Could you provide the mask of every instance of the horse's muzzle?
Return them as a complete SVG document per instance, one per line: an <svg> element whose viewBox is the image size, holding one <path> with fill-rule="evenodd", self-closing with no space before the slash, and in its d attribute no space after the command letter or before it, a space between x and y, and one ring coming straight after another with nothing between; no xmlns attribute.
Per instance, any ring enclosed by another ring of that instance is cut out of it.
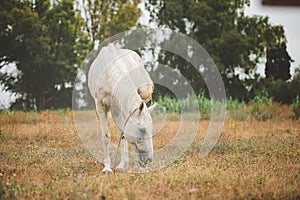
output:
<svg viewBox="0 0 300 200"><path fill-rule="evenodd" d="M139 164L141 167L145 167L148 163L152 162L153 158L153 157L152 153L139 153Z"/></svg>

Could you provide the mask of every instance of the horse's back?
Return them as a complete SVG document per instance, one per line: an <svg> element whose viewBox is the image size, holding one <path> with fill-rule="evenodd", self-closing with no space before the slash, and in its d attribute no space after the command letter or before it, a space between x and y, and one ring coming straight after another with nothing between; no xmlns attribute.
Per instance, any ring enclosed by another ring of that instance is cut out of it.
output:
<svg viewBox="0 0 300 200"><path fill-rule="evenodd" d="M113 91L124 90L136 89L141 88L144 90L144 88L149 88L150 84L152 87L152 82L148 73L145 69L141 57L135 52L131 50L125 49L120 49L116 47L112 44L111 44L106 47L103 47L93 63L90 68L89 75L89 82L88 80L89 88L91 93L94 98L97 94L97 92L101 92L111 96L112 96ZM145 94L145 90L141 92ZM152 95L152 89L151 92Z"/></svg>

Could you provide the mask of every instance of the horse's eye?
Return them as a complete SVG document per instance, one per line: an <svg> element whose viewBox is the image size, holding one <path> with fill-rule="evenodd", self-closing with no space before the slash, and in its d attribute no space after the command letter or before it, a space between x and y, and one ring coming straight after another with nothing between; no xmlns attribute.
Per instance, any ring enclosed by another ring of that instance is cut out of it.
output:
<svg viewBox="0 0 300 200"><path fill-rule="evenodd" d="M145 128L140 128L140 131L143 133L145 133Z"/></svg>

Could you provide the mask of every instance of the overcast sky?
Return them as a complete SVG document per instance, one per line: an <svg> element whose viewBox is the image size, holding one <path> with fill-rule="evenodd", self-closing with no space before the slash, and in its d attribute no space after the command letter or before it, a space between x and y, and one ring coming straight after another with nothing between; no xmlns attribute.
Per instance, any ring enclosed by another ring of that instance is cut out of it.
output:
<svg viewBox="0 0 300 200"><path fill-rule="evenodd" d="M263 6L260 0L251 0L250 7L246 9L246 13L250 15L258 15L269 16L271 22L275 25L283 25L288 43L287 44L287 50L290 55L294 61L291 65L291 72L294 73L295 68L300 66L300 7L293 7Z"/></svg>

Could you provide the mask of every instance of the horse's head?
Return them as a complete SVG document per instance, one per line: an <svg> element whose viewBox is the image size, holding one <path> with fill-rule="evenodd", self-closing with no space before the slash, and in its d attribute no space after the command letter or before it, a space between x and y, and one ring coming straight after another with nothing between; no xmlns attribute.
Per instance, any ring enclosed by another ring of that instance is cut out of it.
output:
<svg viewBox="0 0 300 200"><path fill-rule="evenodd" d="M132 113L125 127L124 136L128 141L134 145L138 153L139 157L139 162L140 166L145 166L147 163L152 162L153 158L153 152L152 133L153 123L150 114L153 110L155 106L156 105L153 105L148 108L144 102L141 102L139 107Z"/></svg>

